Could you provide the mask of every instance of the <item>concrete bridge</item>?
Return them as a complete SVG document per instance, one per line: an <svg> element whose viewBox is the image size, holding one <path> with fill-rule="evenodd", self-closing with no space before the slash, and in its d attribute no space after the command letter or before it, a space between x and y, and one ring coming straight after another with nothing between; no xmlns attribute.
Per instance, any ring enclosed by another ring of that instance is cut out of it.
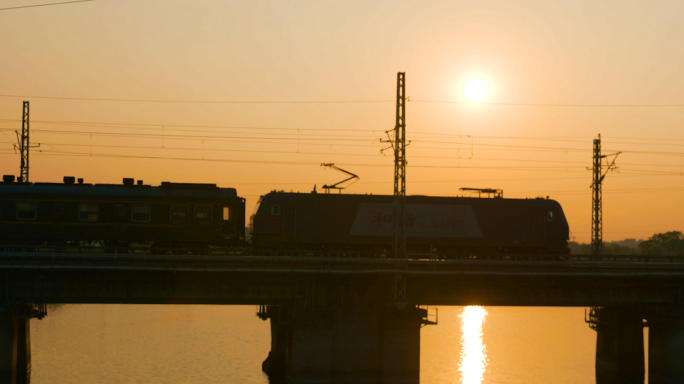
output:
<svg viewBox="0 0 684 384"><path fill-rule="evenodd" d="M545 258L534 256L505 259L399 260L312 256L210 255L154 255L147 253L36 252L29 250L6 249L0 253L0 383L26 383L30 375L30 319L46 316L45 304L54 303L184 304L252 304L260 306L259 316L271 322L272 346L263 368L272 375L283 376L290 383L419 383L420 327L433 323L424 306L441 305L534 306L575 306L592 307L585 320L598 332L596 357L597 377L600 383L644 383L644 361L643 326L649 326L650 384L684 383L684 263L676 260L651 261L633 258L612 259L583 257Z"/></svg>

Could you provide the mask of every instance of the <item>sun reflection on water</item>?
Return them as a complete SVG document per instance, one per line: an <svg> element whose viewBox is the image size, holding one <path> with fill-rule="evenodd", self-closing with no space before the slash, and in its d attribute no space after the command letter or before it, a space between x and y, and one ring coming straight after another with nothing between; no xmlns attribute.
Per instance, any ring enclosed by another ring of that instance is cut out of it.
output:
<svg viewBox="0 0 684 384"><path fill-rule="evenodd" d="M462 324L462 330L461 343L462 347L460 357L459 370L461 373L461 382L464 384L481 384L483 379L484 372L486 371L487 361L486 349L482 339L482 327L485 322L487 312L482 306L466 306L459 316Z"/></svg>

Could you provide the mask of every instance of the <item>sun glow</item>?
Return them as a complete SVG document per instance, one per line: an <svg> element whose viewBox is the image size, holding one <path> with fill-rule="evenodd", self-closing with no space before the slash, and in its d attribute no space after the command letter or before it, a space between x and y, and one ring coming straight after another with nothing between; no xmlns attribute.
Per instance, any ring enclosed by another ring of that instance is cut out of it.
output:
<svg viewBox="0 0 684 384"><path fill-rule="evenodd" d="M487 312L482 306L466 306L459 317L462 323L462 330L461 343L462 347L459 366L459 370L461 373L461 380L462 384L481 384L483 379L484 372L486 371L487 361L486 349L482 339L482 327L485 322Z"/></svg>
<svg viewBox="0 0 684 384"><path fill-rule="evenodd" d="M483 80L475 78L467 82L464 88L464 93L466 94L467 98L473 101L478 101L483 99L488 93L488 89L487 85Z"/></svg>

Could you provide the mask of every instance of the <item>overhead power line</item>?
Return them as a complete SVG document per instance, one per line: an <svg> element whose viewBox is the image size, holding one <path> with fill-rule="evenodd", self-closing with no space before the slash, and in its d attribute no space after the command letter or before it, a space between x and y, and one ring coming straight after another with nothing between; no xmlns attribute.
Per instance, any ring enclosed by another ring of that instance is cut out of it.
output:
<svg viewBox="0 0 684 384"><path fill-rule="evenodd" d="M684 187L663 187L659 188L650 188L628 189L613 189L604 191L604 193L611 194L636 193L668 192L677 192L684 191ZM591 193L591 190L588 189L584 190L570 190L548 191L517 191L506 194L510 196L542 194L553 196L566 195L583 195Z"/></svg>
<svg viewBox="0 0 684 384"><path fill-rule="evenodd" d="M519 103L479 102L457 101L422 100L410 100L415 103L427 103L450 104L479 105L506 106L517 106L540 107L621 107L684 107L684 104L573 104L551 103Z"/></svg>
<svg viewBox="0 0 684 384"><path fill-rule="evenodd" d="M96 148L129 149L145 149L169 151L196 151L219 152L259 153L270 154L311 155L365 157L379 158L382 155L376 154L370 154L356 153L295 151L269 150L231 149L219 148L197 148L185 147L137 145L87 144L64 143L40 142L45 147L73 147ZM565 164L570 165L573 169L580 165L585 166L586 161L547 160L543 159L523 159L501 158L486 158L480 157L474 158L447 156L432 156L414 155L412 158L450 160L477 161L495 161L518 162L544 163ZM622 163L623 165L657 167L681 167L683 164L658 164L636 163ZM42 152L48 153L51 150L42 150ZM11 144L9 141L4 143Z"/></svg>
<svg viewBox="0 0 684 384"><path fill-rule="evenodd" d="M270 164L304 165L309 166L318 166L320 162L292 161L256 160L220 159L196 158L161 156L149 156L80 152L58 151L42 151L35 155L48 156L77 156L108 158L123 158L165 160L201 161L216 162L241 163ZM533 167L517 166L495 166L441 165L419 165L413 164L411 168L456 169L506 170L552 172L556 172L565 168L565 173L583 173L587 170L575 170L570 167L546 166ZM663 176L681 176L681 172L634 169L620 169L626 177ZM387 167L390 165L384 164L350 163L346 163L343 165L365 167ZM0 149L0 155L16 155L13 153L3 153Z"/></svg>
<svg viewBox="0 0 684 384"><path fill-rule="evenodd" d="M291 133L282 133L278 135L299 135L303 137L301 133L310 131L329 132L333 129L321 128L275 127L241 126L173 124L147 123L95 122L72 121L34 120L31 124L68 125L79 127L84 127L120 129L137 129L157 131L170 131L219 133L215 131L197 129L177 129L183 128L235 129L254 130L267 130L286 131ZM425 132L417 131L410 134L413 139L423 135L453 138L488 140L493 139L570 142L586 144L590 137L575 136L571 137L537 136L497 136L469 135L438 132ZM684 142L684 139L665 138L629 137L612 137L607 140L612 144L663 146L684 146L684 144L673 144L673 142ZM345 128L344 132L360 132L384 135L386 129L349 129ZM20 123L21 119L0 118L0 122L15 122ZM619 141L611 141L614 139L639 140L634 143ZM667 143L644 143L643 140L662 141L667 141ZM267 134L256 132L238 132L236 133ZM343 137L351 135L324 135L329 136ZM463 141L463 145L468 144Z"/></svg>
<svg viewBox="0 0 684 384"><path fill-rule="evenodd" d="M475 182L500 182L519 181L560 180L577 179L586 180L586 177L578 177L550 178L546 178L500 179L501 178L493 179L446 180L413 180L412 183L420 184L427 183L452 183ZM220 185L244 185L253 186L264 185L268 186L277 185L311 185L317 182L299 182L277 181L272 182L245 182L231 183L233 182L217 183ZM361 180L359 184L392 184L393 180L377 181L373 181Z"/></svg>
<svg viewBox="0 0 684 384"><path fill-rule="evenodd" d="M329 135L326 137L265 137L243 136L215 136L181 135L173 134L169 135L155 134L150 133L148 134L112 132L82 131L68 131L46 130L32 130L35 132L39 132L51 134L82 135L110 136L119 137L144 138L164 139L187 139L198 140L223 139L261 139L270 140L274 139L291 141L295 142L299 140L304 141L334 141L357 142L372 142L372 139L347 138L331 137ZM0 129L1 130L10 131L13 129L5 128Z"/></svg>
<svg viewBox="0 0 684 384"><path fill-rule="evenodd" d="M469 141L454 142L450 141L430 141L417 138L411 141L418 142L435 143L468 146L502 146L493 144L477 143L473 142L474 139L483 140L498 140L496 139L531 141L552 141L586 143L585 141L561 138L488 136L479 136L418 132L413 135L438 135L445 138L461 138ZM164 132L222 133L219 131L196 129L185 129L173 128L181 125L133 124L126 126L122 124L66 122L47 122L36 121L35 123L63 125L71 125L75 127L86 127L108 129L146 130ZM359 141L359 136L346 134L342 135L337 134L327 135L318 134L311 136L306 131L318 131L328 133L329 129L318 129L278 128L213 126L209 128L255 129L282 130L289 133L276 133L281 136L292 136L292 138L278 137L278 139L291 140L323 140L327 139L338 140L349 138L355 141ZM660 143L650 143L610 142L614 144L660 146L667 146L682 147L684 144ZM535 147L515 146L520 148L539 149L548 149L562 151L589 151L585 148L569 148ZM37 130L43 132L86 134L97 134L90 131L79 131ZM271 133L263 132L235 131L231 134L267 135ZM380 133L385 131L377 130L348 130L352 132ZM117 132L97 132L107 135L126 135L129 133ZM137 136L159 136L155 134L148 133L146 134L133 134ZM163 133L164 138L172 139L175 135ZM199 135L195 138L215 138L217 137ZM1 121L20 121L12 119L0 119ZM678 139L671 139L668 141L683 141ZM261 139L258 137L249 137L255 139ZM369 139L377 139L377 136ZM644 137L638 140L646 140ZM504 147L515 147L507 145ZM12 128L3 128L9 130Z"/></svg>
<svg viewBox="0 0 684 384"><path fill-rule="evenodd" d="M19 9L26 8L43 7L47 6L60 5L76 3L87 2L96 1L94 0L77 0L73 1L54 3L50 3L31 5L14 7L0 8L0 11L9 10Z"/></svg>
<svg viewBox="0 0 684 384"><path fill-rule="evenodd" d="M335 101L228 101L206 100L165 100L143 99L125 99L103 98L62 97L46 96L9 95L0 95L0 97L23 98L46 99L62 100L85 101L127 102L160 103L176 103L199 104L339 104L362 103L386 103L395 102L392 100L357 100ZM86 1L95 1L93 0L83 0Z"/></svg>
<svg viewBox="0 0 684 384"><path fill-rule="evenodd" d="M270 164L301 165L311 166L312 165L319 166L321 162L290 161L258 160L222 159L155 156L125 155L82 152L54 151L43 151L35 154L45 156L74 156L89 157L112 158L120 158L164 160L201 161L216 162L239 163ZM498 170L534 171L549 172L556 172L565 168L564 167L552 166L541 166L537 167L523 166L471 166L449 165L418 165L414 164L409 166L413 168L434 169L475 169ZM659 171L649 170L639 170L623 169L627 174L632 171L640 173L632 173L630 174L649 175L674 176L682 175L678 172ZM352 163L344 163L343 166L370 167L388 167L392 165L384 164ZM566 169L565 173L584 173L587 171L583 169L572 170ZM10 153L1 153L4 155L10 155Z"/></svg>
<svg viewBox="0 0 684 384"><path fill-rule="evenodd" d="M124 102L159 103L213 104L351 104L374 103L391 103L395 100L337 100L315 101L286 101L282 100L264 101L242 101L234 100L230 101L216 100L169 100L147 99L128 99L106 98L69 97L49 96L20 95L0 95L0 97L62 100L81 101ZM684 104L574 104L552 103L529 103L479 102L457 101L423 100L407 100L407 102L420 103L475 105L508 106L537 107L616 107L620 108L637 107L684 107ZM89 1L95 1L93 0L82 0L74 2ZM44 4L47 5L54 5L63 3Z"/></svg>
<svg viewBox="0 0 684 384"><path fill-rule="evenodd" d="M279 133L279 135L296 135L301 136L302 133L313 131L324 132L328 133L334 129L318 128L274 127L240 126L209 125L168 124L152 123L124 123L102 122L62 121L34 120L33 124L62 125L66 125L76 127L89 127L105 129L135 129L155 131L166 131L199 132L218 133L220 132L200 129L177 129L180 128L194 128L227 129L234 130L238 129L249 130L282 131L290 133ZM555 141L585 143L590 137L586 137L587 140L578 140L582 137L575 137L571 138L563 137L516 137L512 136L508 137L500 136L477 136L458 134L454 134L439 132L422 132L419 131L412 133L411 137L426 136L434 136L455 138L459 138L467 140L478 139L502 139L544 141ZM344 132L360 132L373 134L377 134L383 137L387 129L349 129L345 128ZM4 118L0 118L0 122L21 122L21 120ZM268 134L259 132L248 132L244 131L236 133L263 134ZM324 135L331 136L344 137L350 135Z"/></svg>
<svg viewBox="0 0 684 384"><path fill-rule="evenodd" d="M76 128L86 127L104 129L138 130L147 131L175 132L214 133L222 133L218 129L242 130L230 132L233 133L241 133L257 135L272 134L295 136L310 135L310 131L330 133L332 129L312 128L284 128L252 127L222 126L163 125L151 124L118 124L96 123L58 122L45 122L37 121L33 124L60 125L64 125ZM356 132L371 133L384 134L385 130L344 130L347 132ZM325 137L349 137L349 134L341 135L338 134L328 135L315 134ZM269 130L285 131L276 133L266 132L259 132L259 130ZM209 128L214 130L202 129L182 129L176 127L181 127L190 128L194 127L199 128ZM18 120L0 119L0 121L16 121L21 122Z"/></svg>
<svg viewBox="0 0 684 384"><path fill-rule="evenodd" d="M148 159L165 160L200 161L218 162L241 163L270 164L305 165L309 166L311 165L320 166L320 162L291 161L263 160L216 159L179 157L155 156L126 155L80 152L58 151L42 151L39 155L76 156L93 157L116 158ZM411 167L420 168L436 168L447 169L451 168L470 169L498 169L503 170L507 169L524 170L557 170L558 167L504 167L453 166L431 165L411 165ZM390 167L393 165L383 164L353 163L346 163L342 165L365 167ZM573 172L584 172L584 170L572 171Z"/></svg>
<svg viewBox="0 0 684 384"><path fill-rule="evenodd" d="M327 146L368 147L368 145L350 144L344 144L340 142L366 142L370 144L374 143L377 139L362 139L351 136L334 137L330 135L315 136L299 135L291 137L267 136L186 135L153 133L104 132L98 131L56 130L40 130L34 129L34 133L82 136L94 136L149 139L158 139L212 142L247 142L267 144L285 144L305 146ZM419 145L415 148L424 149L453 150L460 149L453 146L462 146L461 150L467 150L474 147L479 151L493 150L502 151L513 151L518 150L532 152L536 151L559 152L587 152L591 149L582 148L493 144L447 141L437 141L416 139L412 142ZM684 152L660 151L649 151L627 150L622 149L622 153L677 156L684 156ZM16 129L0 127L0 132L10 132ZM424 143L442 144L438 147L421 145Z"/></svg>

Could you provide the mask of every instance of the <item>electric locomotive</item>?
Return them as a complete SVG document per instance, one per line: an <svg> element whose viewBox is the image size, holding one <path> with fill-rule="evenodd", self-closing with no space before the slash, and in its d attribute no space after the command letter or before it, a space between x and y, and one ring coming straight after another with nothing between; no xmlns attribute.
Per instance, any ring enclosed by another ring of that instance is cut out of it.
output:
<svg viewBox="0 0 684 384"><path fill-rule="evenodd" d="M126 247L135 244L144 244L148 246L173 248L240 245L244 243L245 199L238 196L234 188L220 188L213 184L197 184L162 182L160 186L144 185L140 179L136 185L133 179L125 178L122 184L88 184L79 179L77 184L74 177L64 177L64 183L36 183L14 182L14 176L4 176L0 188L0 244L46 245L69 245L81 242L99 243L108 246Z"/></svg>
<svg viewBox="0 0 684 384"><path fill-rule="evenodd" d="M569 227L559 202L547 199L516 199L502 198L407 196L403 219L408 253L438 254L444 257L526 254L565 254L568 250ZM370 252L377 256L392 250L394 219L393 196L383 195L324 194L310 193L287 193L274 191L261 197L250 220L251 242L258 247L338 250L345 253Z"/></svg>

